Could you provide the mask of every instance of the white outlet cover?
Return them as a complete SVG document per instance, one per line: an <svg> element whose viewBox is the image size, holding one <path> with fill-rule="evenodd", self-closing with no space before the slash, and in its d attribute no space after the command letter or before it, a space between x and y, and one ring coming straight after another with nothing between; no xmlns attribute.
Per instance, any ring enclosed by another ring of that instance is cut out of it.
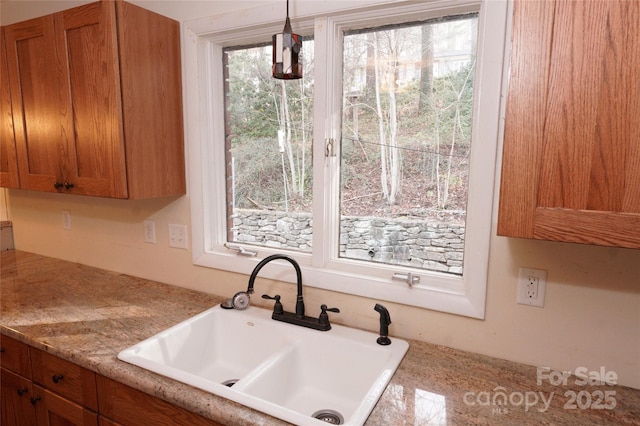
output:
<svg viewBox="0 0 640 426"><path fill-rule="evenodd" d="M517 293L517 303L527 305L529 306L544 307L544 303L545 295L547 274L546 270L542 270L530 268L520 268L519 271ZM538 278L537 298L529 298L526 294L526 290L529 277L534 277Z"/></svg>

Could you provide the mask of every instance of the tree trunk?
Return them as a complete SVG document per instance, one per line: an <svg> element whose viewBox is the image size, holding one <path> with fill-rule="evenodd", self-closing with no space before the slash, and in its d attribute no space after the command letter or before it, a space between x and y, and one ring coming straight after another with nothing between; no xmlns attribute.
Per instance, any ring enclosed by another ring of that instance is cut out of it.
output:
<svg viewBox="0 0 640 426"><path fill-rule="evenodd" d="M423 111L427 114L431 113L432 108L431 104L432 100L433 70L434 55L433 48L433 28L431 24L426 24L421 27L422 60L421 64L419 107L419 111Z"/></svg>
<svg viewBox="0 0 640 426"><path fill-rule="evenodd" d="M376 106L378 121L379 134L380 144L381 184L383 195L385 200L389 200L388 176L387 167L387 146L385 132L384 120L380 95L380 73L381 75L380 66L378 60L378 38L376 34L373 41L373 55L375 83L374 85L376 102Z"/></svg>
<svg viewBox="0 0 640 426"><path fill-rule="evenodd" d="M365 93L369 94L378 90L377 86L378 82L377 76L376 55L375 49L378 49L375 45L377 42L377 36L373 33L366 33L367 45L367 57L366 68L365 85L366 83Z"/></svg>
<svg viewBox="0 0 640 426"><path fill-rule="evenodd" d="M398 66L398 48L397 34L396 30L390 30L390 65L388 89L389 95L389 140L390 174L390 182L389 205L396 205L397 197L400 187L400 156L397 141L397 103L395 90Z"/></svg>

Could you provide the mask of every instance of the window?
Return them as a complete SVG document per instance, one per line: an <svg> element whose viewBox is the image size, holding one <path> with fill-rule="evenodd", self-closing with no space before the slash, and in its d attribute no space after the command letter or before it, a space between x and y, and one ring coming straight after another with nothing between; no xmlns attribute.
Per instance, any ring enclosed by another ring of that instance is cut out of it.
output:
<svg viewBox="0 0 640 426"><path fill-rule="evenodd" d="M306 285L475 317L483 318L499 118L500 92L506 17L505 2L489 2L447 6L447 2L372 5L355 10L323 10L327 5L309 6L309 15L294 21L294 31L304 35L304 79L282 82L270 78L270 36L280 30L282 17L266 8L252 20L232 29L233 20L199 20L186 24L186 89L194 263L249 274L259 259L276 252L288 253L300 262ZM273 267L272 278L293 282L294 275L288 266Z"/></svg>
<svg viewBox="0 0 640 426"><path fill-rule="evenodd" d="M343 107L341 145L340 258L403 266L417 273L426 270L462 275L464 268L464 241L473 101L473 84L475 76L477 13L473 13L345 32L343 40ZM437 60L447 70L434 76L434 65ZM456 52L449 48L454 45L459 47Z"/></svg>
<svg viewBox="0 0 640 426"><path fill-rule="evenodd" d="M235 46L223 49L223 62L225 107L225 152L227 167L226 183L227 211L227 241L232 244L237 243L293 251L312 252L312 160L313 38L303 38L304 78L294 81L272 79L272 44L256 46Z"/></svg>

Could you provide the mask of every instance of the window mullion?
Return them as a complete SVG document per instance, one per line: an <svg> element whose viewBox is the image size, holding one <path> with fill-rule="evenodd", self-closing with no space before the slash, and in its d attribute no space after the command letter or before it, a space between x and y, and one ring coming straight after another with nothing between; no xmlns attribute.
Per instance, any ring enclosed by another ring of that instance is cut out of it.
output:
<svg viewBox="0 0 640 426"><path fill-rule="evenodd" d="M337 256L339 240L339 148L341 110L341 68L342 46L339 31L329 18L324 17L315 19L314 39L315 44L314 107L313 112L314 116L313 179L314 184L313 195L313 225L314 229L312 263L316 267L323 267L333 258ZM331 139L333 147L332 153L327 153L327 144Z"/></svg>

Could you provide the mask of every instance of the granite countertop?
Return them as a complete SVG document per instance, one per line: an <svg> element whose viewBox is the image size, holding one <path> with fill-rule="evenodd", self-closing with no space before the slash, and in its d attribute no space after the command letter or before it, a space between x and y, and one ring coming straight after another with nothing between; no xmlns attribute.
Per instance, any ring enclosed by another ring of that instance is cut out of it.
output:
<svg viewBox="0 0 640 426"><path fill-rule="evenodd" d="M225 399L180 383L118 360L116 356L121 350L221 302L220 297L69 262L14 250L1 253L0 332L23 342L226 425L283 425L288 424L270 416ZM365 425L493 425L534 424L565 425L640 424L640 390L601 384L581 385L580 378L568 377L565 385L553 385L553 380L543 379L538 386L538 370L533 367L418 341L410 340L410 348ZM548 371L544 377L557 377L558 372Z"/></svg>

